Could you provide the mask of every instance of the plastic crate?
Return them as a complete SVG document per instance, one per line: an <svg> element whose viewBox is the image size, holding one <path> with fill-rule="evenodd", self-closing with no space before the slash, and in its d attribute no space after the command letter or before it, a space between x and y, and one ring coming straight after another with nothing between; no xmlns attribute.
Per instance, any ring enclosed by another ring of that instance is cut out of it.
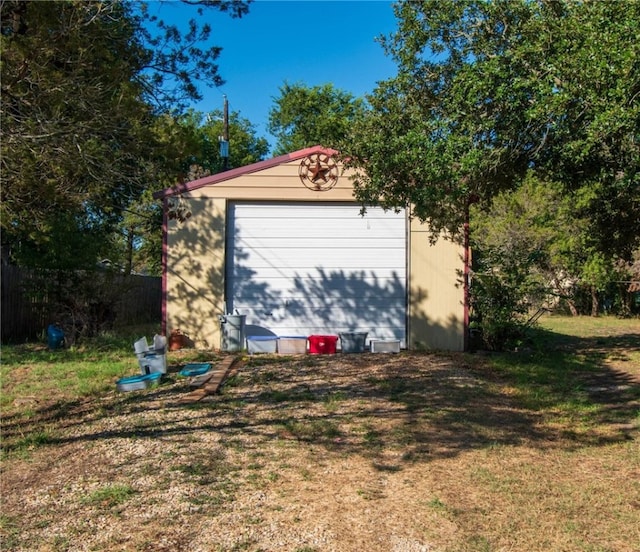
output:
<svg viewBox="0 0 640 552"><path fill-rule="evenodd" d="M392 339L372 339L370 344L371 352L374 353L400 353L400 340Z"/></svg>
<svg viewBox="0 0 640 552"><path fill-rule="evenodd" d="M309 345L309 354L336 354L338 335L312 335L308 337Z"/></svg>
<svg viewBox="0 0 640 552"><path fill-rule="evenodd" d="M278 336L247 336L247 349L249 354L264 353L276 353Z"/></svg>
<svg viewBox="0 0 640 552"><path fill-rule="evenodd" d="M138 355L138 361L141 373L144 374L160 373L164 374L167 372L166 355L164 354L147 353L143 355Z"/></svg>
<svg viewBox="0 0 640 552"><path fill-rule="evenodd" d="M277 341L277 352L280 354L290 355L301 354L305 354L307 350L307 336L280 336Z"/></svg>
<svg viewBox="0 0 640 552"><path fill-rule="evenodd" d="M182 370L179 371L180 375L187 377L192 377L201 375L207 372L211 369L211 363L189 363L184 366Z"/></svg>
<svg viewBox="0 0 640 552"><path fill-rule="evenodd" d="M366 339L369 332L344 332L339 334L341 343L341 352L346 353L361 353L365 351Z"/></svg>
<svg viewBox="0 0 640 552"><path fill-rule="evenodd" d="M157 373L141 375L122 378L117 381L116 385L117 391L124 392L141 390L157 386L159 383L163 373Z"/></svg>

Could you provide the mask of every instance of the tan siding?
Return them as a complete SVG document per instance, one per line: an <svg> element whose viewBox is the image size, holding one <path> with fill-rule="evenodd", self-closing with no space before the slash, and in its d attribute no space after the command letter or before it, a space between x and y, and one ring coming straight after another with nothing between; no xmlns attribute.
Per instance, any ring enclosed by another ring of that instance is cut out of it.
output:
<svg viewBox="0 0 640 552"><path fill-rule="evenodd" d="M299 160L294 164L289 164L270 168L259 172L246 174L230 180L200 188L189 193L189 197L220 197L236 199L288 200L305 201L353 201L351 182L346 174L342 174L334 187L330 190L318 192L305 187L298 175Z"/></svg>
<svg viewBox="0 0 640 552"><path fill-rule="evenodd" d="M463 289L461 283L461 276L463 268L463 247L442 238L433 245L429 244L429 235L425 226L413 221L411 225L410 242L409 311L409 347L461 351L464 347L464 318Z"/></svg>
<svg viewBox="0 0 640 552"><path fill-rule="evenodd" d="M188 200L192 216L184 222L169 221L168 243L167 300L167 329L169 333L174 329L180 329L192 339L197 347L216 348L220 347L220 332L218 316L224 312L224 262L225 240L225 200L200 198Z"/></svg>

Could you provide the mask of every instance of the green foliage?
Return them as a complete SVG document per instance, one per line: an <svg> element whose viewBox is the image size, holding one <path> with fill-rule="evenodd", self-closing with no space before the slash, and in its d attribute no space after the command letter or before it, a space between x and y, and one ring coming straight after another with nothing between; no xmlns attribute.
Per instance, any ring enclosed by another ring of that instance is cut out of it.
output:
<svg viewBox="0 0 640 552"><path fill-rule="evenodd" d="M62 266L73 261L87 241L78 234L76 247L67 248L67 241L74 233L106 235L128 199L142 190L143 178L138 166L144 147L138 131L149 123L150 110L141 100L141 90L133 78L142 68L135 46L127 6L112 2L2 2L2 107L3 167L2 210L3 242L10 242L12 257L27 263L44 250L54 251Z"/></svg>
<svg viewBox="0 0 640 552"><path fill-rule="evenodd" d="M622 307L629 302L624 288L615 289L615 283L631 279L626 263L610 254L599 251L589 229L588 221L580 217L573 207L582 200L578 197L564 194L557 183L541 181L529 174L518 190L501 193L495 197L489 209L472 208L471 215L473 229L472 242L475 253L486 263L491 258L491 269L516 274L524 269L528 280L537 280L539 293L531 295L532 289L524 289L520 302L530 302L535 308L544 305L555 306L559 300L565 301L574 314L585 313L582 297L588 298L585 312L598 313L600 299L605 293L615 300L617 313L629 312L629 308Z"/></svg>
<svg viewBox="0 0 640 552"><path fill-rule="evenodd" d="M640 146L638 142L640 115L637 37L640 19L640 2L531 2L524 0L486 1L426 0L400 3L395 7L399 23L398 31L381 42L398 64L398 76L380 84L369 99L371 110L355 124L346 146L341 148L350 166L359 172L355 181L357 197L365 204L376 204L391 208L411 205L413 215L431 224L434 239L444 231L460 236L469 203L487 206L499 192L517 187L531 170L584 197L582 202L572 207L586 223L596 250L628 258L640 242Z"/></svg>
<svg viewBox="0 0 640 552"><path fill-rule="evenodd" d="M200 23L205 17L205 8L212 8L228 13L232 18L241 17L247 14L250 0L184 0L184 4L197 6L197 18L191 18L188 22L188 28L185 33L179 26L149 14L147 2L125 2L135 12L132 19L136 29L135 39L139 47L139 57L144 60L144 67L137 80L143 84L145 102L155 105L159 112L182 113L190 101L203 99L196 83L202 82L219 86L225 83L218 71L217 59L222 51L221 47L208 45L211 35L211 26L207 23Z"/></svg>
<svg viewBox="0 0 640 552"><path fill-rule="evenodd" d="M629 260L640 244L640 114L637 36L640 23L640 2L551 2L518 0L488 1L425 0L397 3L398 31L381 41L398 66L398 76L381 83L368 99L371 109L355 120L342 151L346 165L356 171L354 182L356 197L365 205L379 205L386 208L409 207L413 216L429 224L433 241L444 234L461 239L471 209L471 234L477 254L471 300L477 317L481 318L486 346L501 347L519 334L520 317L532 299L532 289L550 281L566 295L585 290L591 296L592 312L598 312L599 293L612 283L616 262ZM556 183L557 187L533 188L528 180L532 174L542 181ZM524 192L516 198L505 194L520 187ZM476 228L482 212L488 213Z"/></svg>
<svg viewBox="0 0 640 552"><path fill-rule="evenodd" d="M347 134L351 124L364 110L364 102L347 92L337 89L331 84L309 87L301 83L290 84L286 83L280 88L280 96L275 99L275 105L269 112L269 132L278 138L275 153L279 155L316 145L335 148L340 144Z"/></svg>
<svg viewBox="0 0 640 552"><path fill-rule="evenodd" d="M189 133L195 146L190 156L185 156L184 160L189 167L198 166L207 174L214 174L223 171L223 160L220 155L219 144L219 137L223 135L223 113L220 109L205 114L189 110L185 117L178 119L178 123ZM269 150L269 145L266 139L257 137L255 127L248 119L242 118L239 112L232 111L228 117L229 153L228 168L236 168L257 162L265 158Z"/></svg>
<svg viewBox="0 0 640 552"><path fill-rule="evenodd" d="M523 337L530 308L537 303L543 289L539 278L531 270L535 258L518 250L511 252L507 257L502 250L486 248L476 259L470 293L470 304L473 315L473 326L479 329L485 347L490 350L501 350L514 346Z"/></svg>
<svg viewBox="0 0 640 552"><path fill-rule="evenodd" d="M136 202L132 203L123 213L121 220L115 231L110 237L110 255L106 258L111 260L113 267L123 271L127 275L134 273L159 276L161 272L161 266L163 207L162 203L154 200L152 194L157 185L145 190Z"/></svg>
<svg viewBox="0 0 640 552"><path fill-rule="evenodd" d="M185 32L148 14L146 3L113 0L89 1L28 2L9 0L1 2L1 19L2 165L3 183L0 208L3 248L8 259L19 264L53 268L84 267L106 257L120 265L118 255L123 250L124 265L131 269L137 236L130 231L144 220L159 219L158 208L149 214L134 207L146 189L178 180L183 134L162 134L161 113L183 110L185 101L201 98L196 82L222 83L216 63L221 48L198 46L209 39L211 27L191 19ZM248 3L237 0L193 1L202 17L204 8L215 8L238 18L247 12ZM125 213L133 213L137 218L125 220Z"/></svg>
<svg viewBox="0 0 640 552"><path fill-rule="evenodd" d="M216 111L206 114L189 110L184 115L176 116L165 114L156 118L151 130L156 142L153 162L156 172L154 181L150 183L138 199L125 210L116 233L112 235L113 258L120 260L120 266L126 274L134 272L158 275L161 269L161 250L162 204L153 198L153 192L184 182L223 171L223 161L220 155L218 139L223 133L222 112ZM229 117L229 130L230 146L229 168L247 165L262 160L268 152L269 146L266 139L257 137L255 127L237 112L232 112Z"/></svg>

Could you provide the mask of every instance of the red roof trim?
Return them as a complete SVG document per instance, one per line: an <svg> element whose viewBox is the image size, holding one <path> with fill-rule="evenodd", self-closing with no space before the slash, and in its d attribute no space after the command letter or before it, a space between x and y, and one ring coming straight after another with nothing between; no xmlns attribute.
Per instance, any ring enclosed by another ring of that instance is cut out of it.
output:
<svg viewBox="0 0 640 552"><path fill-rule="evenodd" d="M242 167L233 169L174 186L154 193L153 196L156 199L163 199L175 195L195 190L208 185L213 185L244 175L256 172L277 166L288 162L297 160L318 152L330 154L338 153L334 150L325 148L321 146L314 146L287 154L258 162Z"/></svg>

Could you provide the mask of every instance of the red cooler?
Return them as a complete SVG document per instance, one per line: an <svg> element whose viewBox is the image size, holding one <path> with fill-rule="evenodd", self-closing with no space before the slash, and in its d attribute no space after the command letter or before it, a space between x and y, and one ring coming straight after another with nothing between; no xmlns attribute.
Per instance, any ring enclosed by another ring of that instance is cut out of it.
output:
<svg viewBox="0 0 640 552"><path fill-rule="evenodd" d="M311 335L308 337L309 347L309 354L335 354L338 339L338 335Z"/></svg>

